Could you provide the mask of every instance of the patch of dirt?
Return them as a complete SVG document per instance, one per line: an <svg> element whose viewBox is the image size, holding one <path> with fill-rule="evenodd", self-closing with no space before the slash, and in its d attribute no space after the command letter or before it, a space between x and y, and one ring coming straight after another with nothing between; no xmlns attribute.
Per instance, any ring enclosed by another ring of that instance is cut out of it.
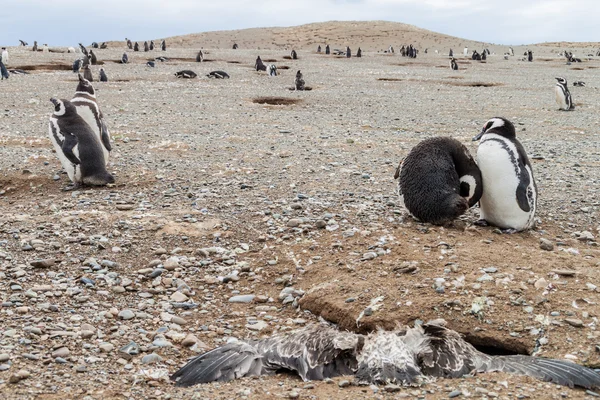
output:
<svg viewBox="0 0 600 400"><path fill-rule="evenodd" d="M252 99L252 102L257 104L278 105L291 105L296 104L302 102L302 100L300 99L296 99L281 97L260 97Z"/></svg>

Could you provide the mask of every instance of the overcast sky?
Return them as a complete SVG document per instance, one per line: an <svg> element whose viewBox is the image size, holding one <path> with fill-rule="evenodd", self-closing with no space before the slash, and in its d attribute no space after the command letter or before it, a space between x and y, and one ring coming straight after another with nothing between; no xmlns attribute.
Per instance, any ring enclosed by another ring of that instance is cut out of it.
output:
<svg viewBox="0 0 600 400"><path fill-rule="evenodd" d="M13 0L4 2L1 9L0 44L12 46L18 44L18 39L58 46L75 45L79 42L86 44L96 41L122 40L126 37L138 40L217 30L243 29L252 27L287 26L334 20L384 20L408 23L423 28L467 39L499 44L528 44L550 41L600 41L600 32L597 27L600 14L599 0L349 0L146 0Z"/></svg>

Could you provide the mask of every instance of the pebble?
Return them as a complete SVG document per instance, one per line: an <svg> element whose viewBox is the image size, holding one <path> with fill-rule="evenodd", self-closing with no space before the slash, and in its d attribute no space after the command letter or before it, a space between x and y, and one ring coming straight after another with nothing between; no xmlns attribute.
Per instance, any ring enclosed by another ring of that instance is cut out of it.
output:
<svg viewBox="0 0 600 400"><path fill-rule="evenodd" d="M462 391L460 390L454 390L448 394L448 398L454 398L459 396L462 395Z"/></svg>
<svg viewBox="0 0 600 400"><path fill-rule="evenodd" d="M573 318L567 318L563 320L565 321L565 322L574 327L583 327L584 325L582 320L581 319Z"/></svg>
<svg viewBox="0 0 600 400"><path fill-rule="evenodd" d="M384 390L389 393L393 393L398 392L402 389L399 385L391 384L389 384L384 387Z"/></svg>
<svg viewBox="0 0 600 400"><path fill-rule="evenodd" d="M52 352L51 356L54 358L58 358L59 357L63 358L68 356L70 354L70 350L66 347L61 347Z"/></svg>
<svg viewBox="0 0 600 400"><path fill-rule="evenodd" d="M341 380L340 382L339 380L338 386L342 388L349 387L351 383L349 382L351 381L345 380Z"/></svg>
<svg viewBox="0 0 600 400"><path fill-rule="evenodd" d="M6 353L1 353L0 356L0 362L4 362L9 360L10 359L10 355Z"/></svg>
<svg viewBox="0 0 600 400"><path fill-rule="evenodd" d="M255 295L236 295L238 296L234 296L230 297L228 301L231 303L249 303L253 301L255 297Z"/></svg>
<svg viewBox="0 0 600 400"><path fill-rule="evenodd" d="M150 353L152 354L145 355L142 359L142 364L151 364L162 361L162 357L159 355L155 353Z"/></svg>
<svg viewBox="0 0 600 400"><path fill-rule="evenodd" d="M189 297L186 295L178 291L176 291L170 296L170 300L176 302L185 302L189 300Z"/></svg>
<svg viewBox="0 0 600 400"><path fill-rule="evenodd" d="M14 374L9 377L9 382L12 383L18 383L18 382L31 376L31 374L28 370L21 369Z"/></svg>
<svg viewBox="0 0 600 400"><path fill-rule="evenodd" d="M127 320L133 319L135 317L135 313L132 310L126 309L118 313L118 316L120 319Z"/></svg>
<svg viewBox="0 0 600 400"><path fill-rule="evenodd" d="M268 325L268 323L264 321L257 321L256 323L250 324L246 324L246 328L253 331L260 331L267 327Z"/></svg>
<svg viewBox="0 0 600 400"><path fill-rule="evenodd" d="M547 251L552 251L554 248L554 244L549 240L545 238L540 238L540 249Z"/></svg>
<svg viewBox="0 0 600 400"><path fill-rule="evenodd" d="M185 337L181 343L183 347L190 347L194 345L199 342L199 339L194 335L190 333Z"/></svg>
<svg viewBox="0 0 600 400"><path fill-rule="evenodd" d="M55 265L56 261L55 259L44 259L40 260L37 260L30 262L30 265L36 268L48 268L54 265Z"/></svg>
<svg viewBox="0 0 600 400"><path fill-rule="evenodd" d="M293 390L288 393L288 398L293 399L298 399L299 397L299 393L297 391Z"/></svg>
<svg viewBox="0 0 600 400"><path fill-rule="evenodd" d="M327 225L326 221L322 220L317 220L315 223L316 228L320 229L324 229Z"/></svg>
<svg viewBox="0 0 600 400"><path fill-rule="evenodd" d="M287 227L292 227L290 228L297 227L302 223L302 220L297 218L291 218L287 223Z"/></svg>
<svg viewBox="0 0 600 400"><path fill-rule="evenodd" d="M104 342L98 345L99 348L102 352L107 353L112 352L114 348L114 345L110 343L106 342Z"/></svg>

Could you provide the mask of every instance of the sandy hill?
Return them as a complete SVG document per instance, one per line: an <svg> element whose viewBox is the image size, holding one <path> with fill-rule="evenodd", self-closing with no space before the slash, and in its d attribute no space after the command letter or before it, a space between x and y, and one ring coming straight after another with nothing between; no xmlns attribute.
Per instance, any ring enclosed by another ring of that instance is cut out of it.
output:
<svg viewBox="0 0 600 400"><path fill-rule="evenodd" d="M372 51L387 49L390 44L396 48L404 44L412 44L421 49L428 48L441 50L451 47L456 51L466 46L472 48L483 48L484 43L454 37L434 32L403 23L384 21L331 21L288 27L253 28L238 30L205 32L167 38L167 42L170 46L183 47L231 48L235 42L240 48L283 49L316 49L318 45L330 44L331 48L343 48L347 45L354 49L360 46L363 50Z"/></svg>

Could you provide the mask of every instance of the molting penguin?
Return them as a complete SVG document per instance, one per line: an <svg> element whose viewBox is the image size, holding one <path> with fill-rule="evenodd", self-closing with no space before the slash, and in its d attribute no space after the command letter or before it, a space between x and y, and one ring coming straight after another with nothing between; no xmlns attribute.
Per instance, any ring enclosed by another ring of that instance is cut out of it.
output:
<svg viewBox="0 0 600 400"><path fill-rule="evenodd" d="M560 110L568 111L575 109L570 92L568 88L566 79L561 77L556 77L557 82L555 86L555 98Z"/></svg>
<svg viewBox="0 0 600 400"><path fill-rule="evenodd" d="M110 141L111 141L110 135L103 115L97 103L94 87L89 80L79 75L79 82L75 92L75 96L71 99L71 103L76 107L77 112L89 126L101 144L105 162L107 163L112 149Z"/></svg>
<svg viewBox="0 0 600 400"><path fill-rule="evenodd" d="M505 118L496 117L487 121L482 130L473 140L481 140L477 153L477 160L482 176L484 190L480 202L480 225L490 224L505 229L509 232L521 231L533 227L537 203L537 189L528 157L521 143L517 140L514 125Z"/></svg>
<svg viewBox="0 0 600 400"><path fill-rule="evenodd" d="M460 216L480 200L483 190L482 177L479 168L466 147L455 139L448 137L435 137L424 140L415 146L397 168L394 178L399 178L399 193L403 198L403 202L410 213L421 221L441 225L449 222Z"/></svg>
<svg viewBox="0 0 600 400"><path fill-rule="evenodd" d="M458 70L458 65L455 58L453 56L450 60L450 66L452 70Z"/></svg>
<svg viewBox="0 0 600 400"><path fill-rule="evenodd" d="M74 185L68 189L76 188L83 184L87 185L100 186L115 182L114 177L107 171L101 145L89 126L77 112L76 108L69 100L59 100L51 98L55 110L49 120L49 135L61 163Z"/></svg>
<svg viewBox="0 0 600 400"><path fill-rule="evenodd" d="M97 58L93 50L90 50L89 55L90 61L92 65L97 65Z"/></svg>
<svg viewBox="0 0 600 400"><path fill-rule="evenodd" d="M305 82L303 78L303 75L300 70L298 70L295 79L295 90L305 90Z"/></svg>
<svg viewBox="0 0 600 400"><path fill-rule="evenodd" d="M99 75L99 81L102 82L108 82L108 78L103 68L100 68Z"/></svg>

